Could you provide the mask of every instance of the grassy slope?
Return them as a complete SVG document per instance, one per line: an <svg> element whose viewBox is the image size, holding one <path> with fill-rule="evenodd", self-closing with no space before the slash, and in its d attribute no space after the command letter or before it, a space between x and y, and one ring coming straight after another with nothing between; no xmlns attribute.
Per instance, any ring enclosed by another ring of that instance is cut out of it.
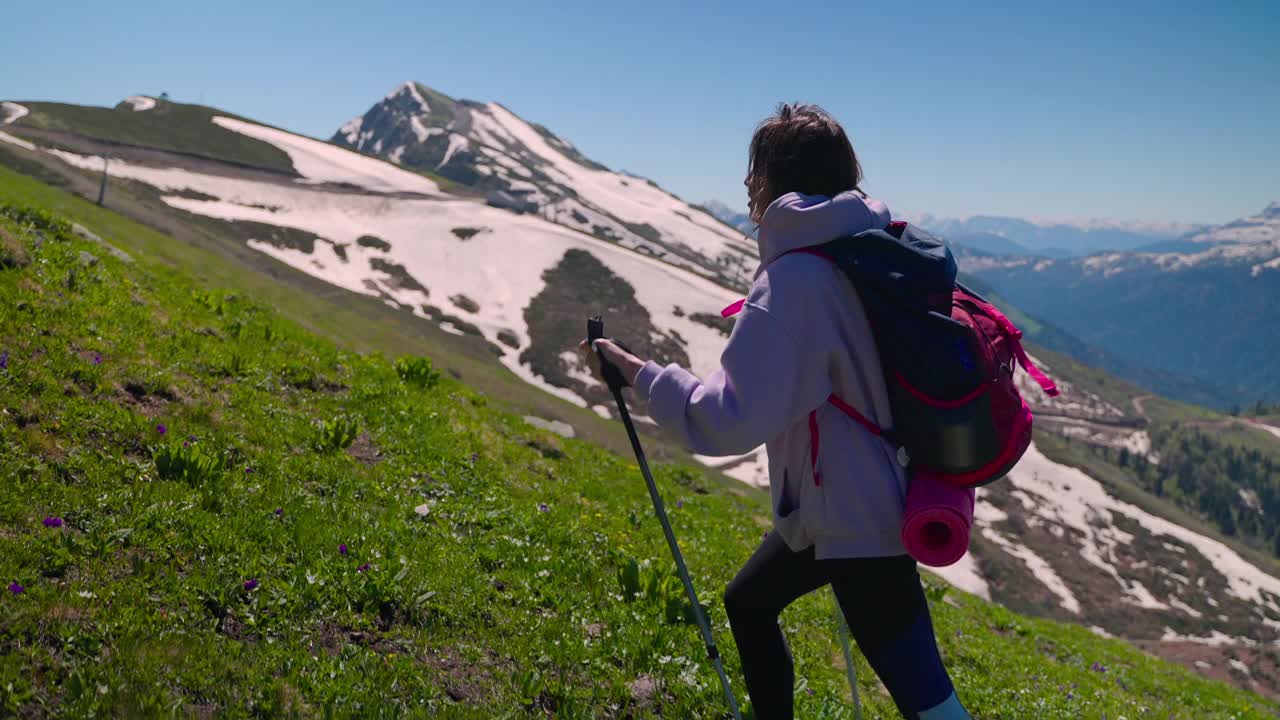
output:
<svg viewBox="0 0 1280 720"><path fill-rule="evenodd" d="M297 176L288 153L271 144L221 127L211 122L217 115L261 125L262 123L217 108L158 100L154 109L138 112L128 107L108 108L49 102L21 102L31 112L9 128L20 136L24 127L68 133L109 142L180 153ZM404 168L434 180L445 192L471 196L475 191L426 169ZM38 141L59 145L56 138L39 137Z"/></svg>
<svg viewBox="0 0 1280 720"><path fill-rule="evenodd" d="M0 578L26 587L0 598L0 702L5 712L150 715L170 709L238 715L424 711L444 717L613 716L718 717L722 703L693 626L664 619L666 604L681 602L665 548L633 464L583 441L564 441L530 427L446 376L430 389L405 383L382 355L359 355L307 332L272 309L281 298L223 291L216 275L194 279L150 258L143 228L101 214L89 224L140 257L130 266L40 220L0 221L24 266L0 270L0 350L9 352L0 382L0 474L16 481L0 484ZM978 717L1117 717L1266 717L1276 707L1070 625L1026 619L961 593L932 603L945 656L965 699ZM717 594L758 541L766 510L760 499L707 485L696 470L662 464L656 471L699 587L715 618L732 677L741 677ZM800 717L849 717L826 593L799 601L784 617L805 689L799 695ZM162 473L151 459L158 448L178 449L189 434L203 457L220 459L224 468L186 479ZM344 416L359 426L358 456L314 450L321 423ZM861 659L858 670L870 717L893 716ZM627 601L618 575L633 558L644 566L641 596ZM26 181L0 181L0 203L33 193ZM631 684L645 675L657 681L657 695L638 700ZM46 515L65 518L63 528L42 527Z"/></svg>
<svg viewBox="0 0 1280 720"><path fill-rule="evenodd" d="M285 152L270 144L220 127L211 122L213 116L240 117L214 108L158 100L152 110L137 112L126 106L117 109L50 102L21 102L31 113L19 120L17 125L74 133L96 139L186 153L195 152L205 157L274 170L292 175L296 174L289 156Z"/></svg>

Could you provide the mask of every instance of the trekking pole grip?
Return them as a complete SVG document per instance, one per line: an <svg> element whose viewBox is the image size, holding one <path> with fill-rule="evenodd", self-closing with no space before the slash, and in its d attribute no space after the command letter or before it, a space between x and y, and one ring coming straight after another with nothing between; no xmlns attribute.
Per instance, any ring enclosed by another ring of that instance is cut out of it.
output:
<svg viewBox="0 0 1280 720"><path fill-rule="evenodd" d="M597 315L589 318L587 324L587 339L600 360L603 378L611 391L617 391L629 385L616 365L607 359L603 353L594 347L594 341L605 338L604 331L604 325L602 317Z"/></svg>

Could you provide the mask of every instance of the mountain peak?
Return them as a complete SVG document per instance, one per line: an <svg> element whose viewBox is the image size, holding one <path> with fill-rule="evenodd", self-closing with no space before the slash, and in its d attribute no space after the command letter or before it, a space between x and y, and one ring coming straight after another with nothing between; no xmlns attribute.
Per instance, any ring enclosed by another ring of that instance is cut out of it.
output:
<svg viewBox="0 0 1280 720"><path fill-rule="evenodd" d="M406 97L415 102L420 106L423 112L430 112L430 107L425 99L419 90L419 84L414 81L405 81L385 96L383 100L392 100L399 97Z"/></svg>
<svg viewBox="0 0 1280 720"><path fill-rule="evenodd" d="M406 82L396 87L361 116L344 124L331 139L337 143L403 166L437 174L484 195L489 204L520 212L537 214L550 221L648 255L698 273L722 285L744 290L755 265L755 248L735 230L691 206L650 180L634 173L614 171L582 154L575 146L546 127L528 121L497 101L481 102L450 98L420 83Z"/></svg>

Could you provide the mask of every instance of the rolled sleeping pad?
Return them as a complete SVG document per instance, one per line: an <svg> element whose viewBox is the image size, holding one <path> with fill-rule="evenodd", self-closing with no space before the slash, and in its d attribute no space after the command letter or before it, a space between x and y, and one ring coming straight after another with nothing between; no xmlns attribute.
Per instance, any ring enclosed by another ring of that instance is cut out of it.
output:
<svg viewBox="0 0 1280 720"><path fill-rule="evenodd" d="M957 562L968 550L976 496L974 488L956 488L929 472L914 472L910 475L901 539L908 553L920 563L932 567L944 567Z"/></svg>

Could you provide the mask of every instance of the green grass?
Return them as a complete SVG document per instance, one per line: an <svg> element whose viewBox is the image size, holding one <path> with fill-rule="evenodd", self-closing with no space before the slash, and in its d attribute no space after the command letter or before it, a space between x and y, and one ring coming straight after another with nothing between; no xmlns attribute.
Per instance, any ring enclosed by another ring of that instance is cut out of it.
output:
<svg viewBox="0 0 1280 720"><path fill-rule="evenodd" d="M101 140L199 155L204 157L273 170L294 175L295 171L288 154L273 145L221 127L212 123L212 117L221 116L243 119L236 115L209 107L158 100L152 110L137 112L127 106L117 109L59 103L37 102L22 102L31 112L16 125L73 133Z"/></svg>
<svg viewBox="0 0 1280 720"><path fill-rule="evenodd" d="M138 261L126 265L72 234L58 217L9 206L0 222L13 261L0 275L0 351L8 354L0 383L0 579L25 587L0 596L0 714L81 717L108 715L547 717L723 717L723 702L694 627L680 618L682 599L642 482L630 459L536 429L431 366L338 346L282 316L271 293L248 293L180 272L130 244ZM968 706L979 718L1267 717L1276 706L1077 627L1025 618L929 581L931 604L946 661ZM709 605L737 690L743 686L718 594L760 539L766 507L758 494L728 492L691 467L662 463L655 470L703 600ZM828 595L820 592L797 603L783 617L798 665L800 718L851 718ZM861 657L857 667L868 718L895 716ZM658 693L640 700L630 688L642 676L657 681ZM102 213L89 226L105 236L126 227ZM44 527L45 517L63 518L63 527Z"/></svg>

